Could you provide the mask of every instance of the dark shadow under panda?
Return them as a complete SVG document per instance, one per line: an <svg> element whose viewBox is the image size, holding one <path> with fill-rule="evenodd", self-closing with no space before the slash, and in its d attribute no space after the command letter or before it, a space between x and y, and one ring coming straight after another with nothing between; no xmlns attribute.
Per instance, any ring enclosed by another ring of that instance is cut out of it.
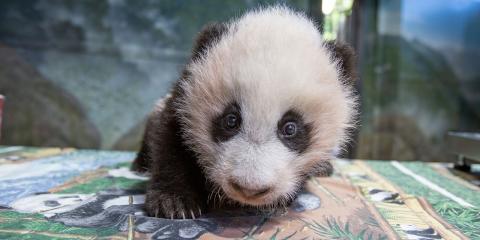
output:
<svg viewBox="0 0 480 240"><path fill-rule="evenodd" d="M298 193L309 176L328 176L333 170L329 160L335 157L333 153L347 142L349 132L353 129L356 112L356 100L351 82L355 79L352 49L344 44L324 41L315 24L304 15L284 7L277 6L248 12L238 19L225 23L210 24L199 33L190 59L168 97L158 104L149 116L141 148L131 169L141 172L149 172L151 177L147 187L146 210L150 216L173 218L196 218L218 204L230 203L261 208L267 208L287 205Z"/></svg>

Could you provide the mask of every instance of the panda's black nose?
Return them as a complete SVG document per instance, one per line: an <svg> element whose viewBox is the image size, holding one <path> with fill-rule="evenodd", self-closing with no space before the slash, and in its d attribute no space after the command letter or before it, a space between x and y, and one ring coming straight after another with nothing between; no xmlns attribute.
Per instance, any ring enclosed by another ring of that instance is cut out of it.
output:
<svg viewBox="0 0 480 240"><path fill-rule="evenodd" d="M263 196L269 193L272 189L271 187L253 188L243 186L236 182L231 180L230 183L231 187L242 195L247 198L258 198Z"/></svg>

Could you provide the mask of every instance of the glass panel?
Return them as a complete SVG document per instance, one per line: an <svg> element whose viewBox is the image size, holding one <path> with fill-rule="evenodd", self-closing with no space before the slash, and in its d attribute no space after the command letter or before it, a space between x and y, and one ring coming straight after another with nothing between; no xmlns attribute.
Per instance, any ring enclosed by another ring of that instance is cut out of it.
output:
<svg viewBox="0 0 480 240"><path fill-rule="evenodd" d="M480 131L480 70L478 63L480 56L480 2L464 0L455 1L437 0L416 1L412 0L394 1L381 1L362 4L357 9L361 14L360 34L357 38L360 50L360 67L362 74L362 84L363 118L357 153L358 158L416 160L447 160L445 137L446 132L450 130Z"/></svg>
<svg viewBox="0 0 480 240"><path fill-rule="evenodd" d="M160 1L108 0L71 1L67 0L36 0L26 1L6 0L0 2L0 94L6 95L2 144L96 148L137 149L147 113L151 110L156 99L166 94L171 84L177 77L190 52L191 45L196 33L207 23L213 21L224 21L249 9L264 5L270 5L277 1L251 0L246 1L190 0ZM281 1L295 9L308 10L310 5L319 5L314 1Z"/></svg>

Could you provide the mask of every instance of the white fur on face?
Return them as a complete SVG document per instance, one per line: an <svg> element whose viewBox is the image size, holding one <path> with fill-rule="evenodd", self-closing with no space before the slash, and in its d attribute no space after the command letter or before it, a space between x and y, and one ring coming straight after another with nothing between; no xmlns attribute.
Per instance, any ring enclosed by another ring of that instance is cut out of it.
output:
<svg viewBox="0 0 480 240"><path fill-rule="evenodd" d="M307 173L312 166L331 157L332 149L345 141L346 131L351 125L351 118L354 113L355 101L349 88L342 85L340 72L327 50L320 34L313 23L304 16L282 7L275 7L248 13L238 20L229 24L228 32L199 60L187 66L192 77L181 85L186 94L178 103L187 142L199 155L200 164L205 167L208 177L218 185L222 187L229 197L243 203L254 205L271 204L277 198L284 197L296 190L301 174ZM310 147L302 154L295 153L283 145L276 135L277 124L285 112L293 109L301 114L305 123L309 123L313 126ZM227 105L233 102L239 103L242 115L242 127L239 134L226 142L215 143L211 137L212 121L222 113ZM230 177L253 188L272 185L274 189L269 195L259 201L248 201L237 196L225 185Z"/></svg>
<svg viewBox="0 0 480 240"><path fill-rule="evenodd" d="M296 171L292 171L292 162L296 160L297 154L286 147L282 144L275 134L275 129L269 128L264 128L253 134L248 131L242 131L230 140L219 144L217 152L219 153L218 158L212 169L212 176L226 193L231 198L241 203L253 205L261 205L272 204L277 201L279 197L292 195L297 188L298 183ZM231 180L242 186L246 186L251 189L262 189L269 188L272 190L268 194L260 198L256 198L252 199L246 198L234 190L230 184ZM249 129L249 125L244 125L243 129Z"/></svg>

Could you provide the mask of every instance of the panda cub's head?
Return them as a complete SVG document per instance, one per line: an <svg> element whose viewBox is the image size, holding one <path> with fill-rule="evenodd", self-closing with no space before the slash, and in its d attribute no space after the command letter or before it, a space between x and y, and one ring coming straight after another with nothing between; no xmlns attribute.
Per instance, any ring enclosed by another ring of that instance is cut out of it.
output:
<svg viewBox="0 0 480 240"><path fill-rule="evenodd" d="M329 161L333 156L333 150L345 142L347 129L352 127L352 119L355 114L355 98L348 83L351 79L350 71L352 67L350 49L323 41L321 35L313 22L303 15L283 7L272 7L248 13L237 20L224 24L214 24L207 27L199 36L191 62L187 65L185 77L180 83L182 97L176 103L185 141L198 155L198 162L208 179L228 198L242 204L254 206L270 206L287 202L298 190L310 174L327 175L333 171Z"/></svg>

